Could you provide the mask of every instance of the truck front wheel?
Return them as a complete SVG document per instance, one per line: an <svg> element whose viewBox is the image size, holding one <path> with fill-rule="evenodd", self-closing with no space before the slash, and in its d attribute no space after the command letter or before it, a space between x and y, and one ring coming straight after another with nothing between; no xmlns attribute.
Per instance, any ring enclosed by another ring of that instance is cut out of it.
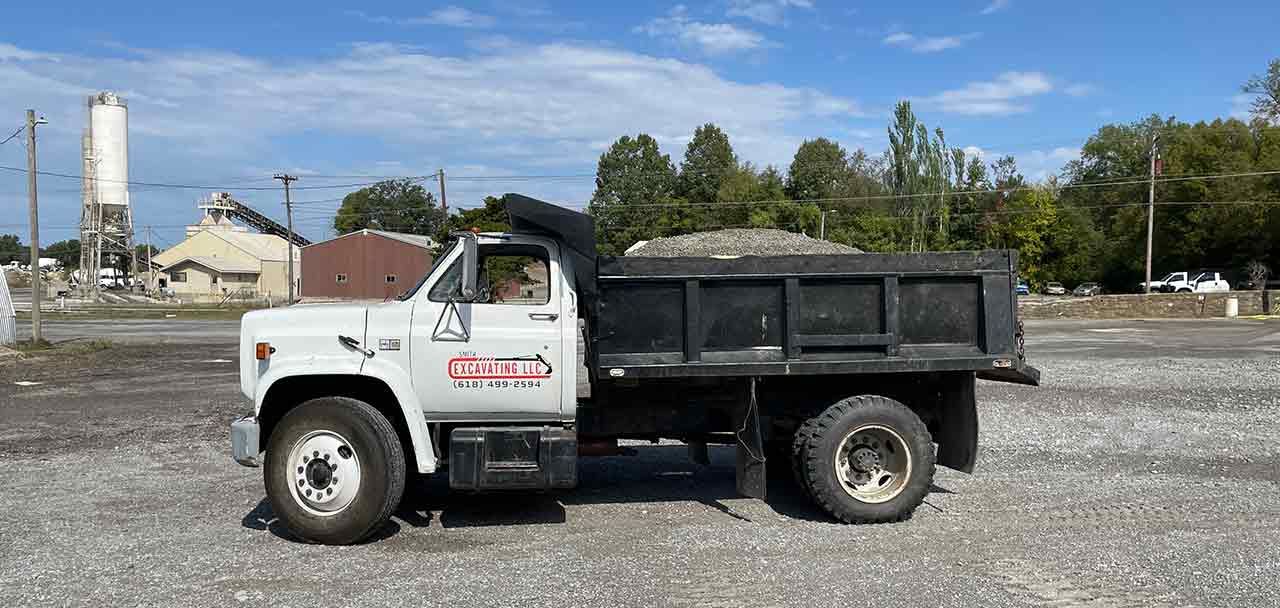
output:
<svg viewBox="0 0 1280 608"><path fill-rule="evenodd" d="M845 523L875 523L899 521L909 518L928 493L935 470L935 457L929 432L918 416L903 404L885 397L866 395L843 399L804 425L806 433L797 433L803 466L802 477L812 498L830 514Z"/></svg>
<svg viewBox="0 0 1280 608"><path fill-rule="evenodd" d="M289 411L276 426L268 441L264 470L265 487L274 512L292 533L304 540L333 545L354 543L364 539L384 524L401 501L405 483L405 461L402 448L390 422L370 405L354 399L339 397L325 397L308 401Z"/></svg>

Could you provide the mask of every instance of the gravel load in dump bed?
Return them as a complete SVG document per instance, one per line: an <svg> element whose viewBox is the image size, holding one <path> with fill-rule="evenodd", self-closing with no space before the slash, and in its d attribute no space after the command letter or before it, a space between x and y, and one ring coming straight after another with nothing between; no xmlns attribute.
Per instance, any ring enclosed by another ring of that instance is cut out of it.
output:
<svg viewBox="0 0 1280 608"><path fill-rule="evenodd" d="M828 241L816 239L800 234L777 229L726 229L717 231L703 232L651 240L626 255L633 257L718 257L847 254L863 253L859 249Z"/></svg>

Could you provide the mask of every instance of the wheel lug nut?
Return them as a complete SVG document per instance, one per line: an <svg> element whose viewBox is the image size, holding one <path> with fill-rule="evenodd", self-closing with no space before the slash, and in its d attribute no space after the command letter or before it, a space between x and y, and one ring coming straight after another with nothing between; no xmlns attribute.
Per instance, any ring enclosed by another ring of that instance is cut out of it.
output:
<svg viewBox="0 0 1280 608"><path fill-rule="evenodd" d="M299 487L302 487L304 484L304 480L302 479L298 479L297 482Z"/></svg>
<svg viewBox="0 0 1280 608"><path fill-rule="evenodd" d="M324 460L329 461L330 459L330 455L327 453L323 455Z"/></svg>
<svg viewBox="0 0 1280 608"><path fill-rule="evenodd" d="M313 451L313 457L319 457L319 454L318 449L317 451Z"/></svg>
<svg viewBox="0 0 1280 608"><path fill-rule="evenodd" d="M328 488L327 490L326 488L326 495L332 495L333 491L332 488Z"/></svg>
<svg viewBox="0 0 1280 608"><path fill-rule="evenodd" d="M300 474L304 473L304 469L305 470L303 466L299 466L297 470L299 474Z"/></svg>
<svg viewBox="0 0 1280 608"><path fill-rule="evenodd" d="M304 494L308 497L310 497L312 493L311 489L307 489Z"/></svg>

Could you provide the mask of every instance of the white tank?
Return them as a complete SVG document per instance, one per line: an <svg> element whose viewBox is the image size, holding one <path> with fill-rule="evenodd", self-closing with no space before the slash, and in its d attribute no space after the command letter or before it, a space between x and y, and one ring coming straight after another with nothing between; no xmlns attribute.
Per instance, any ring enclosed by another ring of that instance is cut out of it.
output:
<svg viewBox="0 0 1280 608"><path fill-rule="evenodd" d="M99 202L103 205L127 206L129 202L128 183L128 116L126 101L111 92L103 92L90 97L90 137L92 142L95 167L94 174Z"/></svg>

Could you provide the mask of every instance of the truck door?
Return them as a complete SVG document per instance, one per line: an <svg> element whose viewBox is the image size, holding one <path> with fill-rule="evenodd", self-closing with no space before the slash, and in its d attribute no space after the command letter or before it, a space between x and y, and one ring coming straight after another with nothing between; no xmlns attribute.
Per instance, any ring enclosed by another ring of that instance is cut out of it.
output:
<svg viewBox="0 0 1280 608"><path fill-rule="evenodd" d="M562 349L559 267L554 245L511 242L479 245L480 264L477 301L449 304L449 294L456 294L460 282L462 257L458 254L440 278L417 294L411 330L411 365L415 391L427 420L488 421L552 421L561 419L561 381L576 370L559 369Z"/></svg>

